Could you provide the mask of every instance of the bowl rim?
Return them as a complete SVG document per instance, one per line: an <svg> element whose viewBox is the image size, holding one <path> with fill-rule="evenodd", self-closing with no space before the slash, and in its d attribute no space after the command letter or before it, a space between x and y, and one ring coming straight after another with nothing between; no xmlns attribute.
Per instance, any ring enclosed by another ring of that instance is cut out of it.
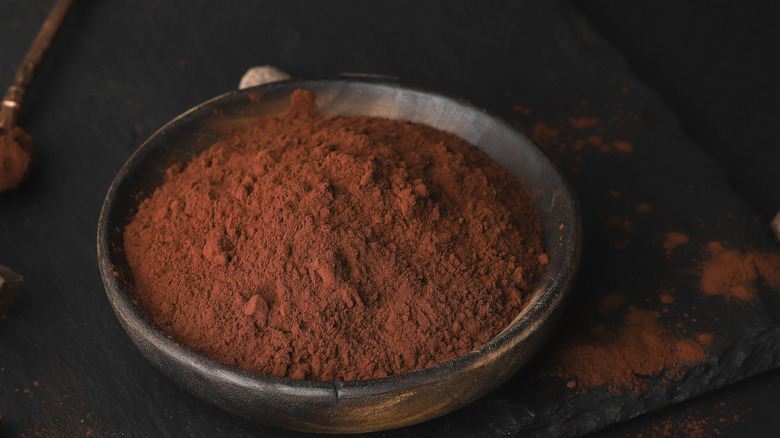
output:
<svg viewBox="0 0 780 438"><path fill-rule="evenodd" d="M143 142L126 161L113 180L101 208L97 233L97 255L99 268L107 296L113 309L126 331L131 327L162 353L185 366L192 367L199 373L206 372L220 379L245 388L260 388L269 386L305 397L324 397L336 400L347 397L366 397L392 392L407 384L424 385L451 378L479 366L486 356L495 356L503 354L524 337L529 337L532 328L562 305L578 270L582 243L582 224L580 207L573 190L558 168L536 144L501 118L457 96L389 80L360 77L343 77L330 79L287 80L223 93L188 110L166 123ZM337 381L302 380L261 374L222 363L197 352L171 338L151 321L133 301L132 294L115 273L111 236L110 221L116 207L119 187L147 152L154 147L156 139L177 126L201 116L214 105L245 97L251 93L265 93L286 89L308 89L332 82L342 82L368 84L374 86L395 88L438 97L462 107L485 114L499 124L515 132L528 141L529 145L535 148L553 169L572 205L574 221L571 233L572 244L567 250L566 264L558 269L542 291L534 289L532 301L527 304L508 326L481 346L465 354L429 367L401 374L363 380Z"/></svg>

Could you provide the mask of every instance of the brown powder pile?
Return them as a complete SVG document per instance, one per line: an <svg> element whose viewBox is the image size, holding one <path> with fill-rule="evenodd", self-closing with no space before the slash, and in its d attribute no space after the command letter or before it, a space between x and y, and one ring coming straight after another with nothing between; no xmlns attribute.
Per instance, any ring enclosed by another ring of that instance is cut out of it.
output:
<svg viewBox="0 0 780 438"><path fill-rule="evenodd" d="M761 253L755 251L741 252L735 249L728 249L720 243L711 241L708 245L708 259L700 264L700 273L701 277L700 286L706 295L716 295L745 300L753 300L758 292L759 282L763 281L769 288L780 289L780 254Z"/></svg>
<svg viewBox="0 0 780 438"><path fill-rule="evenodd" d="M283 118L259 118L253 128L220 141L187 165L169 168L166 182L144 201L124 233L126 254L135 280L136 299L157 325L177 341L224 363L269 375L318 380L357 380L397 374L428 367L471 351L504 329L528 302L528 293L548 259L542 249L540 221L528 192L517 179L472 146L449 134L419 124L368 117L317 117L311 93L299 91L292 96L292 107Z"/></svg>
<svg viewBox="0 0 780 438"><path fill-rule="evenodd" d="M0 193L18 186L26 178L32 168L34 151L31 136L19 127L14 127L8 131L0 134Z"/></svg>
<svg viewBox="0 0 780 438"><path fill-rule="evenodd" d="M552 375L567 380L570 388L588 388L603 387L614 393L620 393L625 390L643 390L647 379L662 377L672 380L681 376L686 365L706 360L705 350L713 338L709 335L700 335L694 339L680 339L669 334L661 325L655 312L629 306L622 325L614 327L596 324L590 327L589 333L578 333L565 340L563 347L556 350L556 355L551 362L553 366ZM606 294L599 308L606 313L623 304L624 298L621 294Z"/></svg>

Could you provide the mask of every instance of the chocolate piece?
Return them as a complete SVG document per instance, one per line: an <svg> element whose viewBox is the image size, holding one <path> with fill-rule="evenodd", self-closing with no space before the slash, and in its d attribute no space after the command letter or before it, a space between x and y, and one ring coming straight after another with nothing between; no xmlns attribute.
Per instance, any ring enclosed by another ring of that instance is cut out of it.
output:
<svg viewBox="0 0 780 438"><path fill-rule="evenodd" d="M0 266L0 323L4 320L8 310L10 307L23 282L23 277L7 268L1 265Z"/></svg>

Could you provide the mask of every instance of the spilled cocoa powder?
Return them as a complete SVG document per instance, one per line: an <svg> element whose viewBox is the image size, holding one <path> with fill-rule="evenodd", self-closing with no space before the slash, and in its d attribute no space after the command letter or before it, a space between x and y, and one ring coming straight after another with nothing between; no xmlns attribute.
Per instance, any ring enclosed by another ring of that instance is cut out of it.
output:
<svg viewBox="0 0 780 438"><path fill-rule="evenodd" d="M585 328L568 334L549 362L551 368L542 373L563 379L569 388L583 391L594 388L604 388L616 395L628 391L641 392L652 379L677 380L687 372L687 368L708 360L707 351L714 338L711 333L699 333L691 335L681 335L662 325L660 318L666 307L660 310L643 309L630 304L625 292L613 292L602 294L595 309L598 314L610 316L611 323L586 320ZM697 271L699 291L693 290L703 297L721 296L731 300L756 301L761 286L780 291L780 254L748 250L731 249L718 242L710 242L704 246L704 258L699 262ZM678 232L668 232L663 247L667 250L672 250L691 241L686 235ZM658 290L658 301L665 306L675 304L675 295L669 290ZM683 312L682 317L689 318L688 314ZM615 321L614 315L623 315Z"/></svg>
<svg viewBox="0 0 780 438"><path fill-rule="evenodd" d="M732 436L740 424L745 422L744 414L749 413L751 409L743 409L741 414L732 407L721 401L715 408L715 412L706 414L694 409L687 409L682 414L655 422L640 432L627 435L636 438L686 437L691 438L699 438L719 436L725 432Z"/></svg>
<svg viewBox="0 0 780 438"><path fill-rule="evenodd" d="M655 136L637 135L646 128L631 129L632 119L646 126L654 122L643 115L641 121L628 110L621 114L601 102L587 106L583 100L581 107L536 110L522 104L514 107L520 119L514 124L534 138L562 168L567 170L590 204L584 202L585 228L595 230L588 239L600 245L590 258L606 259L613 263L590 262L586 251L583 265L610 280L600 281L585 274L578 292L587 295L568 316L566 324L536 368L538 376L553 377L554 394L565 394L565 401L550 405L552 410L579 405L575 418L591 421L598 418L615 420L627 411L647 411L649 400L658 400L659 389L665 396L664 405L693 395L681 378L707 391L721 385L708 378L714 370L739 378L745 376L745 368L755 367L755 362L746 359L740 370L727 362L732 345L748 339L737 333L747 327L755 328L763 312L761 299L780 292L780 254L767 254L731 244L707 243L721 236L737 238L752 225L738 222L726 211L720 224L709 208L694 212L693 220L683 220L691 207L675 196L688 190L698 196L707 179L691 184L673 184L675 177L657 172L647 180L638 176L651 162L628 163L655 146L645 141ZM639 433L633 428L632 437L691 436L715 436L727 430L731 436L743 418L724 407L720 415L693 414L656 423ZM636 172L619 181L612 172L625 161ZM624 397L603 397L589 392L606 390ZM712 190L702 196L713 196L713 206L720 201ZM579 433L576 426L567 429L569 434Z"/></svg>
<svg viewBox="0 0 780 438"><path fill-rule="evenodd" d="M660 314L655 311L639 308L632 305L626 308L620 325L592 324L586 332L571 334L563 343L551 361L551 368L544 373L565 379L568 387L580 390L601 387L615 394L643 390L649 378L663 378L671 381L683 376L686 366L707 360L706 349L712 340L712 335L700 334L691 338L681 338L672 334L662 326L658 319ZM598 308L600 313L618 311L625 303L625 296L619 292L604 295Z"/></svg>
<svg viewBox="0 0 780 438"><path fill-rule="evenodd" d="M774 289L780 290L780 253L763 253L755 250L741 251L734 249L730 249L718 242L710 242L707 247L707 258L700 263L700 288L707 295L723 296L730 299L749 300L755 299L761 282Z"/></svg>
<svg viewBox="0 0 780 438"><path fill-rule="evenodd" d="M634 148L631 142L614 137L608 124L600 118L594 117L570 118L566 120L562 118L554 122L539 121L531 127L531 137L538 143L548 147L557 146L559 154L564 155L577 154L584 151L591 150L609 153L622 153L627 154L633 152ZM576 155L574 160L582 160L581 156Z"/></svg>
<svg viewBox="0 0 780 438"><path fill-rule="evenodd" d="M668 250L672 250L678 247L678 246L686 244L690 240L688 236L682 233L678 232L668 232L664 234L665 238L663 245L664 248Z"/></svg>
<svg viewBox="0 0 780 438"><path fill-rule="evenodd" d="M249 130L225 137L190 162L169 167L164 183L142 203L124 231L124 244L135 285L135 299L152 320L173 339L223 363L269 375L314 380L358 380L405 373L449 360L479 347L504 329L529 301L530 292L548 260L542 246L541 225L530 194L516 178L477 149L452 135L420 124L369 117L317 116L312 93L298 90L292 95L291 107L283 117L259 118Z"/></svg>
<svg viewBox="0 0 780 438"><path fill-rule="evenodd" d="M616 395L629 392L642 393L650 382L672 382L679 379L693 366L709 360L707 353L714 335L675 327L663 316L675 302L675 295L668 289L659 287L653 300L641 301L623 286L616 291L603 293L595 299L588 309L570 318L576 329L569 329L558 345L545 360L541 374L560 378L570 390L581 392L601 387ZM576 109L572 111L545 112L527 124L518 124L557 159L571 164L571 173L576 175L586 163L585 157L592 152L607 154L625 155L634 153L634 144L622 135L622 125L635 117L617 109L608 117L586 115ZM619 238L611 247L617 251L627 250L630 241L627 237L633 235L642 220L641 216L657 213L648 202L639 202L622 188L606 191L605 198L611 202L634 202L634 217L615 214L597 213L596 217L612 236ZM682 249L690 242L688 236L675 230L660 234L668 260L672 251ZM533 110L524 106L518 106L514 109L527 117ZM580 112L578 116L569 115Z"/></svg>

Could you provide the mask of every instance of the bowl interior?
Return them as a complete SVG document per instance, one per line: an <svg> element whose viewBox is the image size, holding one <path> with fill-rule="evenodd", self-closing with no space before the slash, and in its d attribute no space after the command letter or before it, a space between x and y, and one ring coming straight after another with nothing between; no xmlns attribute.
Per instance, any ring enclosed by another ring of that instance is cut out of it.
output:
<svg viewBox="0 0 780 438"><path fill-rule="evenodd" d="M349 80L323 80L319 81L287 81L225 94L188 111L159 130L137 150L117 175L104 202L98 229L98 260L107 295L123 327L145 356L181 386L211 403L248 418L282 427L315 432L356 432L386 429L415 423L449 412L492 390L516 372L544 342L556 324L579 259L581 229L577 201L556 169L536 146L504 122L457 99L390 83ZM522 179L533 195L542 220L545 249L550 260L529 304L503 332L477 350L436 366L402 375L362 381L340 382L301 381L260 375L218 363L175 343L145 317L132 301L133 280L123 250L122 231L141 200L162 183L165 170L172 163L191 159L225 134L244 127L257 116L281 114L289 107L289 95L298 87L314 92L319 114L379 116L422 123L452 133L483 150L492 159Z"/></svg>

